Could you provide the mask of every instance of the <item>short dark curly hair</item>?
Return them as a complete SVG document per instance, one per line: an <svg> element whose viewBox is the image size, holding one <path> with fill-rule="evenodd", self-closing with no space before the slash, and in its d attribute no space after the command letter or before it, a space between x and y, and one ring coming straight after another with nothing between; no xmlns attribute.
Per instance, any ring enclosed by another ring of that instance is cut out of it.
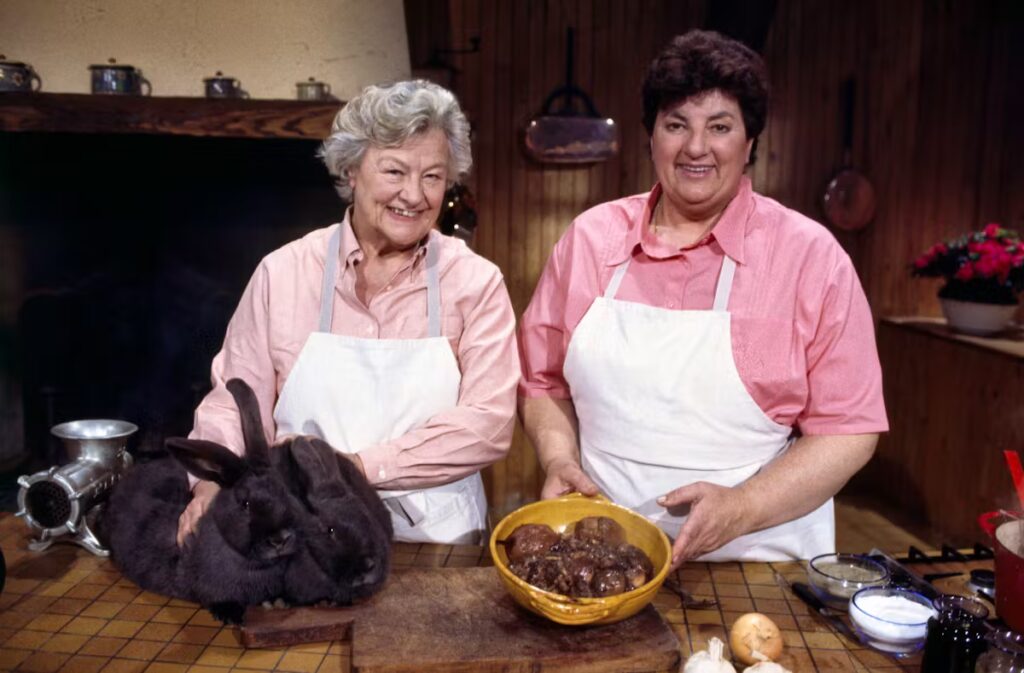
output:
<svg viewBox="0 0 1024 673"><path fill-rule="evenodd" d="M755 139L749 162L754 163L758 137L764 128L767 114L769 89L767 69L760 55L742 43L712 31L692 30L671 40L650 63L644 78L642 90L643 108L643 123L648 133L652 135L658 112L698 94L717 90L735 99L740 107L747 138Z"/></svg>

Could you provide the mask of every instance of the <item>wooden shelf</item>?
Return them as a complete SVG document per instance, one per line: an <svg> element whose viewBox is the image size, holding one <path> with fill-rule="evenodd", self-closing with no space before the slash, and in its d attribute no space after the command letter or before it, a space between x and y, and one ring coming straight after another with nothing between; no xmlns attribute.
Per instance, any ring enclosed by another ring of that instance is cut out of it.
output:
<svg viewBox="0 0 1024 673"><path fill-rule="evenodd" d="M940 338L973 346L978 348L1024 360L1024 326L1017 325L991 337L980 337L957 333L951 330L943 318L922 317L882 317L881 322L899 326Z"/></svg>
<svg viewBox="0 0 1024 673"><path fill-rule="evenodd" d="M0 132L46 132L185 135L211 137L322 139L328 134L334 116L341 105L340 101L316 102L281 100L223 99L35 93L0 93Z"/></svg>

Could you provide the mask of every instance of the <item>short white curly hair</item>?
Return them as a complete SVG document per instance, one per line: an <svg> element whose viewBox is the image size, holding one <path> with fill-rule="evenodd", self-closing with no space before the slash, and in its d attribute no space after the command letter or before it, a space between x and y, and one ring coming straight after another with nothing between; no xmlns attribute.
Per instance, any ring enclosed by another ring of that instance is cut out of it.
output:
<svg viewBox="0 0 1024 673"><path fill-rule="evenodd" d="M352 202L352 189L349 183L350 175L358 168L368 147L398 147L413 135L435 128L441 129L448 139L449 153L448 185L463 181L469 174L472 164L469 123L453 94L445 88L425 80L408 80L385 85L369 85L339 111L333 122L331 135L326 138L318 153L331 175L336 177L338 194L347 202Z"/></svg>

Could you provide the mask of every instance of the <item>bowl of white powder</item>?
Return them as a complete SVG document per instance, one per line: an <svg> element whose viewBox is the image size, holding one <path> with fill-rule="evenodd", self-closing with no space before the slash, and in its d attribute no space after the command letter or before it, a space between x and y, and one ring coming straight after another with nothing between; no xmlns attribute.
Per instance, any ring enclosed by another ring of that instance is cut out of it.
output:
<svg viewBox="0 0 1024 673"><path fill-rule="evenodd" d="M870 647L897 656L908 656L922 647L926 636L928 620L936 614L931 600L921 594L908 589L896 587L869 587L857 591L850 600L849 614L855 630L863 642Z"/></svg>

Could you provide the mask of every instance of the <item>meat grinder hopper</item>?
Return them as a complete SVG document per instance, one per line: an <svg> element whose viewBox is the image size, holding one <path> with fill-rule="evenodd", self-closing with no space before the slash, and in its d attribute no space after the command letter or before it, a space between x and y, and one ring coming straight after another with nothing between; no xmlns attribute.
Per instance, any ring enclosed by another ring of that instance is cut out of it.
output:
<svg viewBox="0 0 1024 673"><path fill-rule="evenodd" d="M78 544L98 556L106 556L110 554L95 533L95 524L107 494L133 461L126 449L128 440L138 429L136 425L122 420L91 419L66 422L53 427L50 432L61 440L71 462L29 475L19 476L18 513L38 536L28 542L32 551L44 550L57 540Z"/></svg>

